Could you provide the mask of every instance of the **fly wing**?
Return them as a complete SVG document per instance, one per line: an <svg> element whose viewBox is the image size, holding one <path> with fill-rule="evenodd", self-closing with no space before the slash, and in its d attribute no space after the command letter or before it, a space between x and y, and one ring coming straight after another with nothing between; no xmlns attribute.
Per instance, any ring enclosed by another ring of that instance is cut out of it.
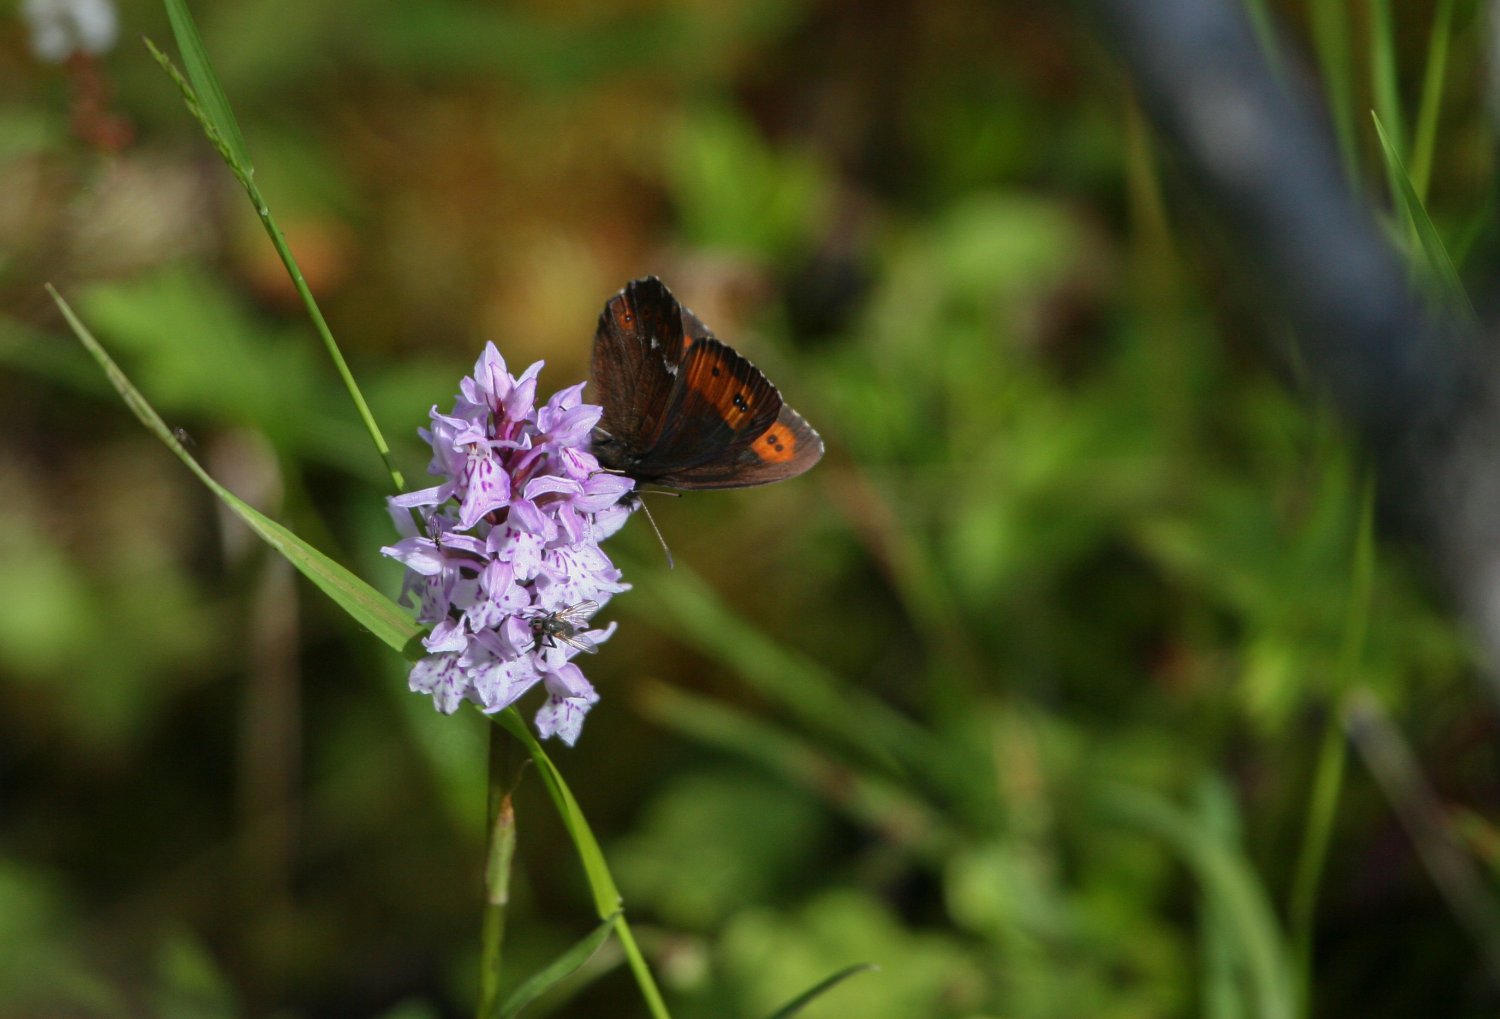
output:
<svg viewBox="0 0 1500 1019"><path fill-rule="evenodd" d="M557 640L578 651L585 653L597 653L597 647L593 641L584 635L570 635L561 633L555 635Z"/></svg>
<svg viewBox="0 0 1500 1019"><path fill-rule="evenodd" d="M590 618L599 607L598 602L587 600L558 610L555 614L557 618L571 626L578 627L586 626Z"/></svg>

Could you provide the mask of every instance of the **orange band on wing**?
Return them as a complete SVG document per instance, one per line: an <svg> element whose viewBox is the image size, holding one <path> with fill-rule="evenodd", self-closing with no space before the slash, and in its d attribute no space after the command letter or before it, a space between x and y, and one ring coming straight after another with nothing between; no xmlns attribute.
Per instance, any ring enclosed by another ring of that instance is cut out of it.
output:
<svg viewBox="0 0 1500 1019"><path fill-rule="evenodd" d="M755 427L753 419L779 404L779 397L773 387L742 358L716 341L708 341L707 345L698 346L689 359L683 384L689 392L711 405L730 429L739 432Z"/></svg>

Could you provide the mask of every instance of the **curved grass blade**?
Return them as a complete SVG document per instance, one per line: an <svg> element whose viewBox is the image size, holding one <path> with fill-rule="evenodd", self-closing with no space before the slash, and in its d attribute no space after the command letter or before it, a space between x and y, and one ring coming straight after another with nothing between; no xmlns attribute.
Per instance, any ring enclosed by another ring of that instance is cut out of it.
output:
<svg viewBox="0 0 1500 1019"><path fill-rule="evenodd" d="M336 562L309 545L289 529L263 515L218 483L195 459L89 331L51 284L46 287L76 336L101 367L110 382L137 418L178 456L198 478L261 537L356 620L391 647L413 659L424 653L419 641L423 631L401 607Z"/></svg>
<svg viewBox="0 0 1500 1019"><path fill-rule="evenodd" d="M1478 319L1451 258L1413 185L1392 139L1388 136L1379 116L1372 111L1372 117L1381 145L1397 203L1401 207L1410 232L1414 235L1429 278L1468 328L1478 330Z"/></svg>
<svg viewBox="0 0 1500 1019"><path fill-rule="evenodd" d="M769 1019L790 1019L814 1000L845 980L859 973L869 971L878 971L879 967L870 963L860 963L848 966L836 972L795 998L770 1016Z"/></svg>
<svg viewBox="0 0 1500 1019"><path fill-rule="evenodd" d="M1439 0L1434 15L1429 40L1423 86L1413 144L1411 177L1414 189L1419 199L1426 202L1436 140L1436 134L1444 83L1454 7L1454 0Z"/></svg>
<svg viewBox="0 0 1500 1019"><path fill-rule="evenodd" d="M1245 1019L1244 996L1232 927L1225 916L1221 903L1214 896L1199 894L1203 920L1199 931L1203 1019ZM1223 782L1215 777L1201 781L1196 792L1196 813L1199 823L1207 834L1228 846L1238 844L1241 828L1236 802Z"/></svg>
<svg viewBox="0 0 1500 1019"><path fill-rule="evenodd" d="M550 964L522 983L505 1002L498 1013L503 1019L510 1019L552 987L581 968L608 938L619 915L619 911L606 918L587 935L568 949Z"/></svg>
<svg viewBox="0 0 1500 1019"><path fill-rule="evenodd" d="M508 708L489 718L519 739L532 759L580 855L593 897L598 916L602 919L610 918L633 974L654 1019L669 1019L669 1013L624 915L621 896L609 870L601 849L577 802L559 771L542 748L538 740L514 708Z"/></svg>
<svg viewBox="0 0 1500 1019"><path fill-rule="evenodd" d="M1359 165L1355 117L1353 60L1350 42L1352 32L1347 2L1343 0L1312 0L1309 14L1313 39L1324 89L1328 97L1329 114L1333 122L1346 179L1353 191L1358 189Z"/></svg>
<svg viewBox="0 0 1500 1019"><path fill-rule="evenodd" d="M676 635L705 653L730 665L759 693L774 699L818 731L835 739L891 773L899 774L943 760L941 749L926 732L876 698L857 688L850 688L817 663L794 652L732 611L707 584L681 564L668 575L646 573L635 582L668 618Z"/></svg>
<svg viewBox="0 0 1500 1019"><path fill-rule="evenodd" d="M1257 1019L1294 1019L1296 1014L1292 975L1285 946L1269 904L1247 861L1180 809L1155 794L1137 788L1115 787L1102 802L1103 808L1119 820L1165 841L1191 870L1205 894L1215 899L1224 934L1232 938L1248 980Z"/></svg>
<svg viewBox="0 0 1500 1019"><path fill-rule="evenodd" d="M1388 127L1397 152L1405 151L1406 130L1400 100L1400 88L1396 52L1396 37L1391 0L1373 0L1370 6L1370 22L1369 29L1371 89L1375 109Z"/></svg>
<svg viewBox="0 0 1500 1019"><path fill-rule="evenodd" d="M917 854L937 862L956 837L949 820L901 784L888 780L876 773L847 766L831 757L816 741L709 698L697 696L658 682L642 683L635 701L646 718L687 738L694 739L719 752L741 758L808 791L862 826L877 831L898 831Z"/></svg>
<svg viewBox="0 0 1500 1019"><path fill-rule="evenodd" d="M1447 815L1448 808L1431 783L1416 752L1372 691L1362 686L1351 691L1342 707L1343 723L1352 744L1406 832L1433 885L1476 948L1491 983L1500 983L1500 901L1457 835Z"/></svg>

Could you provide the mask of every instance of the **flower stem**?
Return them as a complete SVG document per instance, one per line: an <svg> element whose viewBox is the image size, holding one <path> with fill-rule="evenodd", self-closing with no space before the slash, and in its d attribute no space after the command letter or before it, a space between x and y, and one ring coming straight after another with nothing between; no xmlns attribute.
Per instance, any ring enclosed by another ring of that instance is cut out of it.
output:
<svg viewBox="0 0 1500 1019"><path fill-rule="evenodd" d="M501 1004L500 982L505 912L509 896L509 879L516 841L511 789L510 743L497 726L489 726L487 819L489 823L484 885L485 898L483 911L478 1019L494 1019L499 1016Z"/></svg>
<svg viewBox="0 0 1500 1019"><path fill-rule="evenodd" d="M489 717L496 727L503 727L521 742L533 762L578 852L593 895L598 916L611 922L642 996L653 1019L670 1019L668 1010L624 915L621 898L598 843L577 802L562 776L516 710L512 707Z"/></svg>

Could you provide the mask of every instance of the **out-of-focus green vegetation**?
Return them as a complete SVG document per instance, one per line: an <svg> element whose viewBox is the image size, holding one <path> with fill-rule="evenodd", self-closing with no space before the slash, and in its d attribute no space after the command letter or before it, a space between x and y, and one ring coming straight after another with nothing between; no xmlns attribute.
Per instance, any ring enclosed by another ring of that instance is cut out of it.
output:
<svg viewBox="0 0 1500 1019"><path fill-rule="evenodd" d="M1300 376L1229 252L1196 226L1106 53L1064 7L950 2L873 7L778 0L693 4L301 3L251 0L195 10L276 212L409 480L426 466L415 432L491 338L514 367L545 356L544 391L582 378L598 307L630 277L658 272L710 325L759 363L828 440L825 462L787 485L654 503L679 568L669 571L643 520L612 543L636 589L610 604L622 628L588 669L603 695L576 750L555 752L610 858L641 940L678 1017L760 1017L848 963L878 963L808 1008L808 1017L1252 1017L1303 993L1316 1016L1491 1016L1496 1004L1496 718L1463 641L1407 548L1358 538L1371 510L1363 461ZM62 327L41 286L56 283L218 478L394 595L382 471L251 211L136 37L171 38L156 5L128 0L120 45L92 67L38 65L10 8L0 28L0 809L0 1015L466 1015L474 996L484 815L484 723L470 712L445 719L405 689L405 664L372 642L251 538L133 421ZM1389 206L1381 149L1364 110L1402 104L1419 140L1395 139L1440 237L1472 276L1494 263L1492 129L1479 88L1484 25L1475 4L1439 5L1452 27L1437 112L1420 115L1432 12L1396 10L1389 72L1362 6L1284 3L1283 63L1320 59L1356 179ZM513 986L594 926L576 856L533 775L518 791L519 851L505 962ZM644 1015L611 945L534 1015ZM1403 787L1384 780L1405 751L1438 795L1437 830L1402 830ZM1456 834L1473 882L1462 904L1440 890L1413 845ZM1342 772L1339 720L1352 703L1367 723ZM1430 254L1403 204L1391 234ZM129 124L129 143L109 154L101 116Z"/></svg>

